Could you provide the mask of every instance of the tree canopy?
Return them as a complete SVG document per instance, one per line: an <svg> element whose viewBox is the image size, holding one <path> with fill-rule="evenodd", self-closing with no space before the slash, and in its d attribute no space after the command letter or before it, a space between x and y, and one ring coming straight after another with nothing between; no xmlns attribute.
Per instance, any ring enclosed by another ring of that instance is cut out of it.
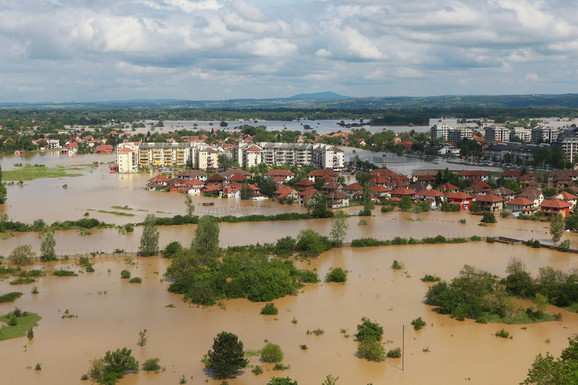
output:
<svg viewBox="0 0 578 385"><path fill-rule="evenodd" d="M232 333L223 331L214 338L212 349L207 353L206 366L217 379L221 379L234 377L239 370L245 368L248 364L248 360L244 358L243 344L238 338L238 336Z"/></svg>

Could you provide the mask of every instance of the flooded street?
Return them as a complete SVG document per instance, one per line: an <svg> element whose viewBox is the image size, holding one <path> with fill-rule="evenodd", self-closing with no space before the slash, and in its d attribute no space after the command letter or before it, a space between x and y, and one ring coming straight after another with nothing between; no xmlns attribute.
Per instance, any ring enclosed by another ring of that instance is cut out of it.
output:
<svg viewBox="0 0 578 385"><path fill-rule="evenodd" d="M263 304L241 300L225 301L221 307L202 308L182 302L181 297L167 292L167 283L160 281L168 261L156 257L138 260L138 265L125 265L122 260L102 260L95 263L95 273L84 273L72 278L44 277L34 284L11 288L7 282L0 283L0 291L21 290L26 294L15 303L22 309L38 313L43 316L31 342L24 338L0 341L0 371L3 384L78 384L81 375L87 371L90 360L104 355L107 350L129 347L140 362L156 356L167 371L157 374L140 373L126 376L120 384L177 384L183 373L193 385L204 383L206 378L200 358L209 349L216 334L224 330L236 333L244 343L246 351L263 348L265 339L280 345L285 354L283 363L291 368L282 372L273 371L270 364L259 363L257 357L250 358L251 365L261 364L266 372L257 377L248 369L230 384L266 384L271 376L288 376L303 384L320 384L328 373L340 377L339 384L458 384L515 384L522 381L536 354L548 351L558 355L578 326L578 315L550 307L549 312L562 312L564 321L528 325L525 331L521 325L476 324L472 321L459 322L433 312L422 301L428 285L419 280L425 273L438 275L445 279L452 279L466 263L502 276L509 257L520 257L533 274L545 264L564 270L576 265L576 256L544 250L494 244L477 243L461 245L407 246L360 249L345 248L328 252L301 267L317 270L322 278L333 266L349 270L347 284L308 284L299 295L275 300L280 315L273 317L258 315ZM401 346L402 325L405 325L406 358L405 371L401 371L399 358L384 363L372 363L355 358L356 344L352 337L362 317L367 317L383 325L387 350ZM125 268L144 279L142 284L131 284L120 279L120 271ZM418 333L413 330L408 322L421 316L428 325ZM148 343L144 348L137 345L138 331L148 329ZM513 335L512 341L496 338L493 334L503 327ZM394 271L389 267L395 258L405 264L405 271ZM14 304L0 304L0 314L13 310ZM307 335L307 330L324 329L322 336ZM66 309L79 318L60 319ZM33 285L38 285L40 294L29 294ZM32 369L37 362L43 364L41 373ZM307 351L300 350L301 343L309 346ZM346 329L347 339L340 329ZM214 385L221 381L209 380Z"/></svg>

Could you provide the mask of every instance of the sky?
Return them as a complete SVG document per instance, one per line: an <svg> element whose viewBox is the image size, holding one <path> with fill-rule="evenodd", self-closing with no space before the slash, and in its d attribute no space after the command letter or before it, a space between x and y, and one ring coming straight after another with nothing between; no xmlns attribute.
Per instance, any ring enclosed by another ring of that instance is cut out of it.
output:
<svg viewBox="0 0 578 385"><path fill-rule="evenodd" d="M294 94L329 91L352 97L387 96L486 95L578 92L578 3L573 0L184 0L0 0L0 102L82 102L143 99L215 100L288 97Z"/></svg>

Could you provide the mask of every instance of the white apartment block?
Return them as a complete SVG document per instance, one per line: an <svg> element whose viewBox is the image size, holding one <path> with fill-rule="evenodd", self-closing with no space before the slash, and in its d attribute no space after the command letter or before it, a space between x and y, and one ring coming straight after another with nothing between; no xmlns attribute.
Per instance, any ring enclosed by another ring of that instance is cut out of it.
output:
<svg viewBox="0 0 578 385"><path fill-rule="evenodd" d="M506 142L510 140L511 130L503 126L499 125L495 125L493 126L489 126L485 127L485 138L488 142L493 143L500 141L501 142Z"/></svg>
<svg viewBox="0 0 578 385"><path fill-rule="evenodd" d="M473 135L473 129L465 127L455 128L450 126L446 124L436 124L430 128L430 136L432 140L438 139L442 139L447 142L448 141L457 143L464 139L472 139Z"/></svg>
<svg viewBox="0 0 578 385"><path fill-rule="evenodd" d="M138 172L138 158L139 148L138 144L131 142L125 142L118 145L116 149L116 159L117 169L119 173L134 173Z"/></svg>
<svg viewBox="0 0 578 385"><path fill-rule="evenodd" d="M569 162L573 164L578 158L578 135L574 133L569 133L558 137L557 145L561 146L564 151L566 158Z"/></svg>
<svg viewBox="0 0 578 385"><path fill-rule="evenodd" d="M511 134L520 138L523 142L528 143L532 142L532 130L530 129L525 128L521 127L514 127L512 132Z"/></svg>
<svg viewBox="0 0 578 385"><path fill-rule="evenodd" d="M195 169L204 170L217 170L219 167L218 157L221 153L217 150L207 145L203 146L191 146L192 158L191 167Z"/></svg>

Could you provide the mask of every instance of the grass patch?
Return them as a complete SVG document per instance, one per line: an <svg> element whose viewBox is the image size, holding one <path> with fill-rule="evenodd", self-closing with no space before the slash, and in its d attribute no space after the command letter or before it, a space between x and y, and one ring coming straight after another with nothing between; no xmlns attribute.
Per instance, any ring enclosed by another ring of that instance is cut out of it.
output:
<svg viewBox="0 0 578 385"><path fill-rule="evenodd" d="M4 303L13 302L17 299L22 296L22 293L20 292L10 292L3 295L0 295L0 303Z"/></svg>
<svg viewBox="0 0 578 385"><path fill-rule="evenodd" d="M17 324L14 326L5 326L0 329L0 340L4 340L14 338L22 337L27 335L29 329L37 325L37 323L41 318L38 314L34 313L23 312L21 316L15 318ZM8 324L10 320L13 317L13 313L9 313L4 315L0 316L0 321Z"/></svg>
<svg viewBox="0 0 578 385"><path fill-rule="evenodd" d="M55 270L57 271L53 271L52 275L60 277L66 277L77 276L79 275L74 272L69 270Z"/></svg>
<svg viewBox="0 0 578 385"><path fill-rule="evenodd" d="M28 181L40 178L50 178L73 177L81 176L84 174L78 173L68 173L69 170L79 170L79 168L66 168L62 167L50 168L40 165L35 166L28 166L13 170L3 171L2 176L4 181Z"/></svg>
<svg viewBox="0 0 578 385"><path fill-rule="evenodd" d="M100 213L109 214L120 216L124 216L131 217L135 216L134 214L130 213L115 211L103 210L87 209L87 211L91 211Z"/></svg>
<svg viewBox="0 0 578 385"><path fill-rule="evenodd" d="M114 205L110 207L113 209L122 210L132 210L134 209L127 206L122 206Z"/></svg>
<svg viewBox="0 0 578 385"><path fill-rule="evenodd" d="M554 316L549 314L545 314L540 318L536 319L531 317L525 313L521 313L511 316L503 317L493 314L486 314L483 316L484 320L490 323L515 324L526 324L542 322L554 321L556 320Z"/></svg>

